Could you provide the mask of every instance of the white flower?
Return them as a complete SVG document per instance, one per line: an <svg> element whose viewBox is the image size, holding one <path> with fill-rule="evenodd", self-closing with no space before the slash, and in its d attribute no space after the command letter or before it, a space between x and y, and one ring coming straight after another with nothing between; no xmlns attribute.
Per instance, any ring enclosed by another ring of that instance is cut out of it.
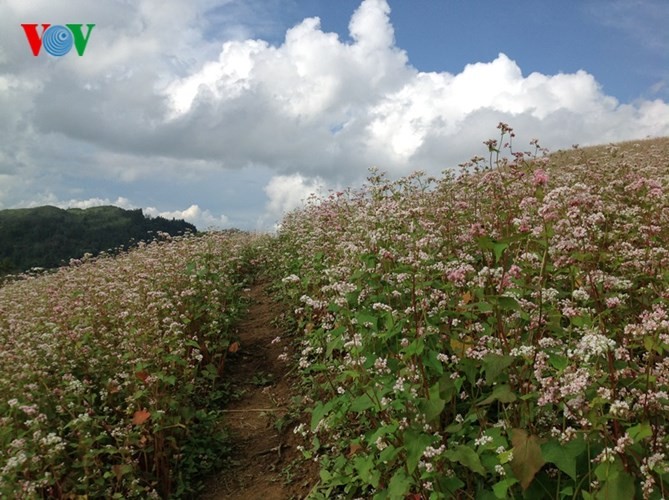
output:
<svg viewBox="0 0 669 500"><path fill-rule="evenodd" d="M485 434L475 440L475 442L474 442L476 446L484 446L492 442L493 438Z"/></svg>
<svg viewBox="0 0 669 500"><path fill-rule="evenodd" d="M610 350L616 349L616 342L612 339L610 339L603 335L589 329L579 341L575 353L581 357L585 362L589 362L590 358L604 354Z"/></svg>

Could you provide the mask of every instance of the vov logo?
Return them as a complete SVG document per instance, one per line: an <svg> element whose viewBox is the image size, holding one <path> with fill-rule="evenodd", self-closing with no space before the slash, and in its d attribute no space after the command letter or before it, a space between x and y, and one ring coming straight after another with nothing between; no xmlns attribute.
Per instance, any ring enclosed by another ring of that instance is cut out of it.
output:
<svg viewBox="0 0 669 500"><path fill-rule="evenodd" d="M86 24L88 33L84 36L82 28L83 24L71 24L61 25L41 24L42 30L41 37L38 31L39 24L21 24L25 33L34 57L38 56L42 47L50 55L59 57L68 54L74 45L79 56L83 56L85 51L93 28L96 24Z"/></svg>

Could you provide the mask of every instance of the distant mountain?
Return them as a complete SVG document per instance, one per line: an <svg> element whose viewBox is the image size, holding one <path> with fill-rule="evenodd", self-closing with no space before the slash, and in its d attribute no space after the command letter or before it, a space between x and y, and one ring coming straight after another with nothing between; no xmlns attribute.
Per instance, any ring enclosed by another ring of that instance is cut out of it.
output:
<svg viewBox="0 0 669 500"><path fill-rule="evenodd" d="M82 209L71 208L66 210L50 206L36 207L38 208L0 210L0 275L24 271L34 267L52 268L67 263L72 258L81 258L86 252L96 255L102 251L107 251L121 247L126 248L142 240L152 240L158 231L175 236L189 231L195 233L195 226L182 220L168 220L161 217L151 218L145 217L141 209L127 210L112 206L105 206Z"/></svg>

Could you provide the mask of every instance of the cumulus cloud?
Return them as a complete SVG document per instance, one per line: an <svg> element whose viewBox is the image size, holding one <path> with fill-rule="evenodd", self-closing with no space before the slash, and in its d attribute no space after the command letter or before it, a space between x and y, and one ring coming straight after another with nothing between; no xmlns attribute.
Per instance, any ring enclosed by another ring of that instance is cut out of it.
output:
<svg viewBox="0 0 669 500"><path fill-rule="evenodd" d="M202 210L198 205L194 204L184 210L166 211L160 211L153 207L148 207L143 210L144 214L153 217L162 217L168 219L182 219L196 226L197 230L222 229L228 226L228 218L224 215L217 216L213 214L208 210Z"/></svg>
<svg viewBox="0 0 669 500"><path fill-rule="evenodd" d="M264 189L268 202L246 218L249 225L259 218L276 218L310 190L322 185L357 183L373 164L398 176L418 168L434 173L453 166L482 151L482 141L496 134L495 126L502 120L514 127L521 145L536 137L550 149L669 134L669 105L662 99L621 103L605 93L594 76L585 70L561 74L524 73L510 54L501 53L492 61L473 62L458 73L419 71L396 43L387 0L364 0L351 16L348 41L322 29L319 18L308 18L289 29L279 44L243 36L254 31L231 18L213 32L205 13L240 3L236 0L101 2L74 0L65 6L53 2L9 0L0 5L0 19L15 30L0 29L0 132L5 140L0 148L0 177L13 189L0 188L0 204L12 206L45 183L65 185L78 177L117 180L128 185L156 176L178 182L185 174L205 182L213 169L267 169L275 176ZM33 58L18 26L20 22L97 22L85 57ZM202 200L185 210L171 209L205 225L223 226L228 219L199 208L212 205L211 201Z"/></svg>
<svg viewBox="0 0 669 500"><path fill-rule="evenodd" d="M129 200L123 197L119 197L114 201L107 199L95 198L91 198L84 200L69 200L69 201L59 205L63 208L76 208L85 209L98 206L107 206L111 205L126 209L130 209L135 208Z"/></svg>
<svg viewBox="0 0 669 500"><path fill-rule="evenodd" d="M313 195L318 196L324 195L326 187L324 182L321 178L308 179L300 174L293 174L291 175L282 175L273 177L264 188L268 201L265 208L265 213L260 219L258 223L261 229L268 229L278 222L283 214L291 211L305 204Z"/></svg>
<svg viewBox="0 0 669 500"><path fill-rule="evenodd" d="M225 164L236 167L246 162L268 164L282 174L300 172L338 181L359 179L373 163L398 175L418 167L435 172L463 160L463 149L474 155L500 120L509 121L525 144L535 137L551 148L669 134L669 105L661 100L622 104L604 93L594 76L583 70L568 74L547 75L535 72L525 76L516 62L502 52L492 61L469 64L458 75L444 72L419 72L409 64L406 54L395 45L388 4L382 0L365 0L354 14L349 25L352 43L341 42L335 34L322 32L318 18L308 18L287 32L284 43L276 48L260 40L225 42L217 60L205 64L199 71L169 84L165 90L171 106L166 127L186 133L186 127L201 131L206 124L219 141L205 132L193 154L219 154ZM189 147L180 143L181 152Z"/></svg>

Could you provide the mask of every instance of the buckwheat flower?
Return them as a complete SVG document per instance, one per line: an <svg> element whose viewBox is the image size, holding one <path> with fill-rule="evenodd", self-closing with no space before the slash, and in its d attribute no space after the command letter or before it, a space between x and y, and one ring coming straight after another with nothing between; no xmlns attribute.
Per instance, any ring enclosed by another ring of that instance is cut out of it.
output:
<svg viewBox="0 0 669 500"><path fill-rule="evenodd" d="M533 184L536 186L542 186L546 185L549 179L549 175L542 169L538 169L534 171L533 176Z"/></svg>
<svg viewBox="0 0 669 500"><path fill-rule="evenodd" d="M495 465L495 471L498 475L503 476L507 475L506 474L506 472L503 466L499 464Z"/></svg>
<svg viewBox="0 0 669 500"><path fill-rule="evenodd" d="M446 446L442 444L437 448L432 447L434 446L427 446L424 451L422 456L428 459L436 457L442 454L446 450Z"/></svg>
<svg viewBox="0 0 669 500"><path fill-rule="evenodd" d="M38 413L37 409L35 405L21 405L23 406L19 406L19 409L24 412L27 416L33 416L37 414Z"/></svg>
<svg viewBox="0 0 669 500"><path fill-rule="evenodd" d="M517 357L532 358L534 355L536 350L535 350L534 346L528 345L520 345L522 346L515 347L511 349L510 354L512 356Z"/></svg>
<svg viewBox="0 0 669 500"><path fill-rule="evenodd" d="M372 309L376 311L384 311L388 312L392 311L392 307L386 304L379 302L377 302L372 305Z"/></svg>
<svg viewBox="0 0 669 500"><path fill-rule="evenodd" d="M617 297L610 297L605 299L605 300L607 307L612 309L619 306L621 304L621 300L620 297L615 296Z"/></svg>
<svg viewBox="0 0 669 500"><path fill-rule="evenodd" d="M607 462L611 463L615 462L615 450L609 447L605 447L596 458L593 460L598 463Z"/></svg>
<svg viewBox="0 0 669 500"><path fill-rule="evenodd" d="M286 284L287 283L296 283L300 281L300 279L297 275L293 274L290 275L282 279L282 283Z"/></svg>
<svg viewBox="0 0 669 500"><path fill-rule="evenodd" d="M475 447L476 446L484 446L492 442L493 438L492 437L485 434L474 440Z"/></svg>
<svg viewBox="0 0 669 500"><path fill-rule="evenodd" d="M374 367L377 372L380 373L390 373L390 371L387 367L387 358L377 358L374 363Z"/></svg>
<svg viewBox="0 0 669 500"><path fill-rule="evenodd" d="M507 429L509 427L509 423L505 420L500 420L493 424L494 429L495 428Z"/></svg>
<svg viewBox="0 0 669 500"><path fill-rule="evenodd" d="M616 345L615 341L601 334L591 330L589 330L579 341L575 353L584 359L585 362L589 362L590 358L604 354L610 350L615 349Z"/></svg>
<svg viewBox="0 0 669 500"><path fill-rule="evenodd" d="M25 445L25 439L15 439L10 443L9 448L20 449L24 447Z"/></svg>
<svg viewBox="0 0 669 500"><path fill-rule="evenodd" d="M281 342L281 336L276 336L271 342L271 344L277 344Z"/></svg>
<svg viewBox="0 0 669 500"><path fill-rule="evenodd" d="M13 398L9 400L8 399L7 403L9 406L10 407L16 407L19 403L17 399Z"/></svg>
<svg viewBox="0 0 669 500"><path fill-rule="evenodd" d="M625 448L633 444L633 440L632 439L627 432L624 435L617 440L614 450L616 453L621 454L625 451Z"/></svg>
<svg viewBox="0 0 669 500"><path fill-rule="evenodd" d="M620 400L615 400L611 405L609 409L609 413L613 416L622 417L622 418L626 417L629 413L630 408L628 402Z"/></svg>
<svg viewBox="0 0 669 500"><path fill-rule="evenodd" d="M608 401L610 400L612 396L612 392L610 388L604 387L600 387L597 389L597 393L598 397L602 398L603 400Z"/></svg>
<svg viewBox="0 0 669 500"><path fill-rule="evenodd" d="M572 291L572 297L576 300L581 302L586 301L590 299L590 295L589 294L586 290L582 288L579 288Z"/></svg>
<svg viewBox="0 0 669 500"><path fill-rule="evenodd" d="M388 445L385 441L382 436L380 436L376 439L375 444L375 445L379 451L383 451Z"/></svg>
<svg viewBox="0 0 669 500"><path fill-rule="evenodd" d="M358 333L357 333L353 335L352 339L344 343L344 348L359 347L357 348L361 347L362 343L362 336Z"/></svg>

